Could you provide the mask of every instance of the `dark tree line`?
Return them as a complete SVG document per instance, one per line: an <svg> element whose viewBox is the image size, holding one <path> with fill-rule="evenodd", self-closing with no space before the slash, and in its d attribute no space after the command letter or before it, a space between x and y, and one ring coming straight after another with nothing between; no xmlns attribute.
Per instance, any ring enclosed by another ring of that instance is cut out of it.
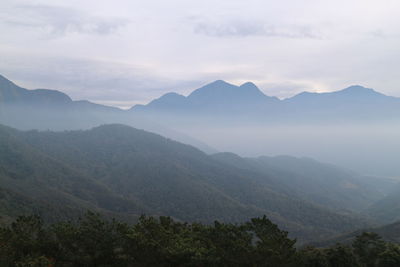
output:
<svg viewBox="0 0 400 267"><path fill-rule="evenodd" d="M298 250L295 246L296 241L288 238L287 232L281 230L265 217L252 219L248 222L237 225L216 222L212 225L193 223L192 224L177 222L168 217L157 218L142 216L136 224L131 225L114 220L107 220L95 213L89 213L76 222L63 222L45 226L38 216L25 216L17 218L11 225L0 228L0 266L139 266L266 266L277 267L281 266L338 267L379 267L400 266L400 245L383 241L379 236L373 233L365 233L356 237L351 245L337 245L327 248L306 247Z"/></svg>

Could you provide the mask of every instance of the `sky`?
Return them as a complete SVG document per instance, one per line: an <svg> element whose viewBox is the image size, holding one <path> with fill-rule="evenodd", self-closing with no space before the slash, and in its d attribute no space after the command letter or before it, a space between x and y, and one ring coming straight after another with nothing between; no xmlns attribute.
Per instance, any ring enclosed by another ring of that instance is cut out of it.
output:
<svg viewBox="0 0 400 267"><path fill-rule="evenodd" d="M186 95L197 88L219 78L238 85L248 81L254 82L265 94L285 98L304 91L322 92L339 90L354 84L359 84L389 95L400 97L399 71L400 67L400 1L396 0L278 0L201 0L148 0L144 1L132 0L64 0L0 0L0 73L23 87L56 89L66 93L76 100L85 99L98 103L126 108L139 103L145 103L166 93L172 91Z"/></svg>

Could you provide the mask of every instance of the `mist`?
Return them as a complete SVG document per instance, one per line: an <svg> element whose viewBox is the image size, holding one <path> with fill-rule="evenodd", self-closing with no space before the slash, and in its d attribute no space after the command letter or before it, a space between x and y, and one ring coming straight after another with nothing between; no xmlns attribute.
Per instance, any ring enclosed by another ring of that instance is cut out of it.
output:
<svg viewBox="0 0 400 267"><path fill-rule="evenodd" d="M280 155L290 155L300 157L308 157L331 163L357 171L364 174L400 177L400 169L398 163L398 159L400 144L400 127L398 123L373 123L360 125L354 124L294 125L276 125L260 127L207 127L207 125L198 125L186 128L178 128L182 132L201 140L220 151L230 151L243 156L254 157L265 155L271 156Z"/></svg>
<svg viewBox="0 0 400 267"><path fill-rule="evenodd" d="M156 133L180 142L192 145L209 154L220 152L232 152L245 157L288 155L299 157L307 157L344 167L366 175L384 176L399 178L400 174L397 157L400 146L400 124L398 119L400 111L400 99L382 94L374 90L360 86L353 86L331 93L303 93L284 100L264 95L255 84L249 82L238 86L219 80L205 85L186 96L170 93L152 101L146 105L137 105L127 110L96 104L86 101L74 101L61 92L52 90L29 90L22 88L3 78L3 83L10 89L3 94L4 102L0 107L0 123L23 130L53 130L57 131L87 129L106 124L123 124Z"/></svg>

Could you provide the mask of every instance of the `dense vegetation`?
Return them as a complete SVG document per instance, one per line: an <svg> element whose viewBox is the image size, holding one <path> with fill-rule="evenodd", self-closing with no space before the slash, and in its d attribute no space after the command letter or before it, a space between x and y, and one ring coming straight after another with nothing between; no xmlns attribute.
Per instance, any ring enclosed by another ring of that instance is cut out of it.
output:
<svg viewBox="0 0 400 267"><path fill-rule="evenodd" d="M34 213L41 215L47 223L76 218L89 209L129 222L135 222L140 214L163 215L190 222L196 221L207 223L217 220L225 222L241 222L265 214L275 223L302 242L312 239L324 238L369 226L368 221L352 212L363 202L373 202L379 195L378 190L353 176L316 162L309 167L304 160L290 159L299 163L286 171L276 163L264 159L254 160L237 157L242 163L234 164L222 155L210 156L190 146L179 143L148 132L121 125L106 125L85 131L45 132L32 131L24 132L0 126L0 211L4 220L9 221L19 215ZM303 166L308 169L315 168L315 172L299 173ZM329 190L337 192L339 201L335 200ZM342 184L352 184L348 188Z"/></svg>
<svg viewBox="0 0 400 267"><path fill-rule="evenodd" d="M131 225L114 220L107 220L94 213L87 213L83 218L73 222L62 222L50 225L44 225L38 216L21 216L9 226L0 228L0 266L144 266L266 266L277 267L281 266L334 267L379 267L400 266L400 248L398 244L385 242L375 233L363 233L355 238L351 245L337 245L327 248L306 247L296 250L295 241L287 237L287 232L281 230L265 217L252 219L243 224L229 224L217 222L211 225L196 223L189 224L175 221L168 217L157 218L142 216L136 224Z"/></svg>

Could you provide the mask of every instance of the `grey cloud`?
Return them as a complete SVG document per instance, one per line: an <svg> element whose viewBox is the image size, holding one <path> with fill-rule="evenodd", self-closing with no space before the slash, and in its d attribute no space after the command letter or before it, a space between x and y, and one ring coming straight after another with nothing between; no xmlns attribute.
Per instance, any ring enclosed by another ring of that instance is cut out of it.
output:
<svg viewBox="0 0 400 267"><path fill-rule="evenodd" d="M194 23L193 29L195 34L201 34L214 37L239 37L256 36L271 37L309 39L321 39L322 37L321 33L316 29L309 26L289 25L279 25L268 24L261 21L255 21L231 20L231 21L221 22L223 23L198 21Z"/></svg>
<svg viewBox="0 0 400 267"><path fill-rule="evenodd" d="M115 33L120 28L124 26L128 23L128 20L123 18L111 18L91 16L79 10L66 7L43 5L20 5L1 12L3 17L0 21L9 25L19 27L35 28L41 31L49 37L58 37L70 33L92 34L105 35Z"/></svg>

